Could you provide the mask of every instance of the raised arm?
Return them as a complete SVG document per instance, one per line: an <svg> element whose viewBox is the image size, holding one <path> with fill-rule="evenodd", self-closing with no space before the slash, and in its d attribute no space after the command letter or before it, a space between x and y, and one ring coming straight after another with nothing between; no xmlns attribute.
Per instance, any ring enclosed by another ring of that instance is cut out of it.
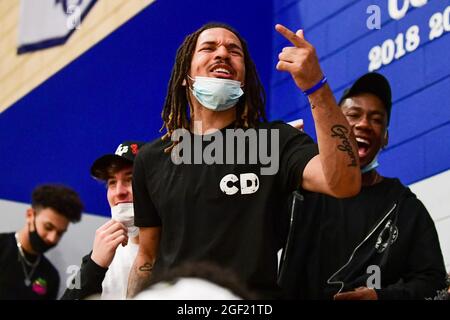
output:
<svg viewBox="0 0 450 320"><path fill-rule="evenodd" d="M349 197L358 193L361 185L361 175L356 144L352 130L337 104L329 85L325 84L319 89L308 95L315 124L319 150L319 154L308 163L303 172L302 181L302 187L307 190L326 194L337 197ZM292 43L295 47L285 47L279 55L279 61L277 65L277 70L289 72L298 87L304 92L316 86L324 76L321 70L314 47L306 41L301 30L296 33L277 23L276 30Z"/></svg>
<svg viewBox="0 0 450 320"><path fill-rule="evenodd" d="M148 286L150 280L158 249L160 240L161 228L159 227L141 227L139 231L139 250L130 272L128 283L127 298L131 298Z"/></svg>

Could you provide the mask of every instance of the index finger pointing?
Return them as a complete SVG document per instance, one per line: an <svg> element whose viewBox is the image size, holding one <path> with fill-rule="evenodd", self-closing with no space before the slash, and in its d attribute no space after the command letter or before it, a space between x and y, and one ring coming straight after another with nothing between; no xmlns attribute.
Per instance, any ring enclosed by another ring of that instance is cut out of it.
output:
<svg viewBox="0 0 450 320"><path fill-rule="evenodd" d="M302 45L302 39L298 36L292 31L284 26L280 24L276 24L275 29L296 47L301 47Z"/></svg>

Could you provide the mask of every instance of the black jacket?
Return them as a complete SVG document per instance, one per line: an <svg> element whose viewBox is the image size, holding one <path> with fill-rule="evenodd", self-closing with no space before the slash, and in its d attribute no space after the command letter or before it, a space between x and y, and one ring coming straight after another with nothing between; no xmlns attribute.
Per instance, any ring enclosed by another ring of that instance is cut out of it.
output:
<svg viewBox="0 0 450 320"><path fill-rule="evenodd" d="M332 299L334 294L355 289L361 286L375 286L379 299L416 299L433 298L445 285L446 273L438 238L433 221L423 205L410 190L402 185L398 179L385 178L382 182L376 185L362 188L361 193L354 197L346 199L339 199L315 193L305 193L302 205L295 208L296 219L288 255L282 267L281 286L286 290L288 297L303 299Z"/></svg>
<svg viewBox="0 0 450 320"><path fill-rule="evenodd" d="M108 269L98 266L91 258L91 253L83 257L81 266L80 270L77 274L72 282L72 288L67 288L60 300L77 300L84 299L96 294L101 294L102 290L102 283L105 277L105 275ZM79 288L77 288L77 277L79 277Z"/></svg>

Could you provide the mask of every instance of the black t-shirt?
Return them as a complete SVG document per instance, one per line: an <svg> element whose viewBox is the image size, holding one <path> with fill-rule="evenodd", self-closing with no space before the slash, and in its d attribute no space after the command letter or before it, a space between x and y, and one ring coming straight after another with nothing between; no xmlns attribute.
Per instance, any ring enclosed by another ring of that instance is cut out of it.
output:
<svg viewBox="0 0 450 320"><path fill-rule="evenodd" d="M403 186L398 179L385 178L380 183L362 188L361 192L356 196L344 199L338 199L321 194L304 192L304 202L297 210L294 236L281 285L289 292L289 298L306 299L331 299L340 289L343 281L345 285L343 291L349 291L361 286L366 286L370 276L374 275L374 269L367 270L370 265L380 267L380 288L377 292L379 299L421 299L434 296L436 292L445 286L445 269L437 235L433 221L423 205L410 190Z"/></svg>
<svg viewBox="0 0 450 320"><path fill-rule="evenodd" d="M154 269L155 273L175 267L185 262L200 261L210 261L233 271L252 289L267 293L274 290L277 276L277 251L281 246L281 228L287 221L284 208L290 193L301 184L302 173L306 165L318 152L317 147L309 136L286 124L280 122L262 123L256 132L258 143L246 141L246 164L173 164L170 154L163 152L172 142L158 139L144 147L139 153L134 165L133 182L135 217L135 224L141 227L162 226L160 247ZM274 152L274 156L279 155L279 169L276 174L268 175L261 174L261 168L269 166L265 160L250 164L251 153L258 145ZM219 130L225 137L229 130L235 130L230 127ZM202 141L202 149L204 152L211 142ZM222 150L224 160L230 151L225 146ZM236 148L232 148L236 157Z"/></svg>
<svg viewBox="0 0 450 320"><path fill-rule="evenodd" d="M45 256L41 255L39 263L31 276L31 282L30 286L25 286L25 276L14 233L5 233L0 235L0 299L15 300L49 300L56 299L59 287L59 276L58 272ZM35 261L36 257L25 253L28 260ZM25 264L27 274L31 272L31 267Z"/></svg>

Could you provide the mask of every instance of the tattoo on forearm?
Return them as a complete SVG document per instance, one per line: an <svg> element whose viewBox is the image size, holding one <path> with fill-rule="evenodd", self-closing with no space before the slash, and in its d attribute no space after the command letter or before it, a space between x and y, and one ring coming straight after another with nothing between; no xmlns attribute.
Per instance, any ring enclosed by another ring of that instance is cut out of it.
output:
<svg viewBox="0 0 450 320"><path fill-rule="evenodd" d="M349 156L352 162L348 164L349 167L353 167L357 166L357 162L355 153L349 140L348 137L349 130L344 126L342 125L334 125L331 129L332 135L330 136L334 137L338 137L341 141L342 144L338 145L337 149L341 151L346 152Z"/></svg>
<svg viewBox="0 0 450 320"><path fill-rule="evenodd" d="M152 263L147 262L140 266L133 266L132 270L129 275L127 293L127 298L131 298L144 289L147 288L150 282L151 274L153 267ZM147 272L143 274L138 272Z"/></svg>
<svg viewBox="0 0 450 320"><path fill-rule="evenodd" d="M153 267L153 265L149 263L146 263L144 264L138 268L140 272L141 271L144 272L148 272L152 271Z"/></svg>

